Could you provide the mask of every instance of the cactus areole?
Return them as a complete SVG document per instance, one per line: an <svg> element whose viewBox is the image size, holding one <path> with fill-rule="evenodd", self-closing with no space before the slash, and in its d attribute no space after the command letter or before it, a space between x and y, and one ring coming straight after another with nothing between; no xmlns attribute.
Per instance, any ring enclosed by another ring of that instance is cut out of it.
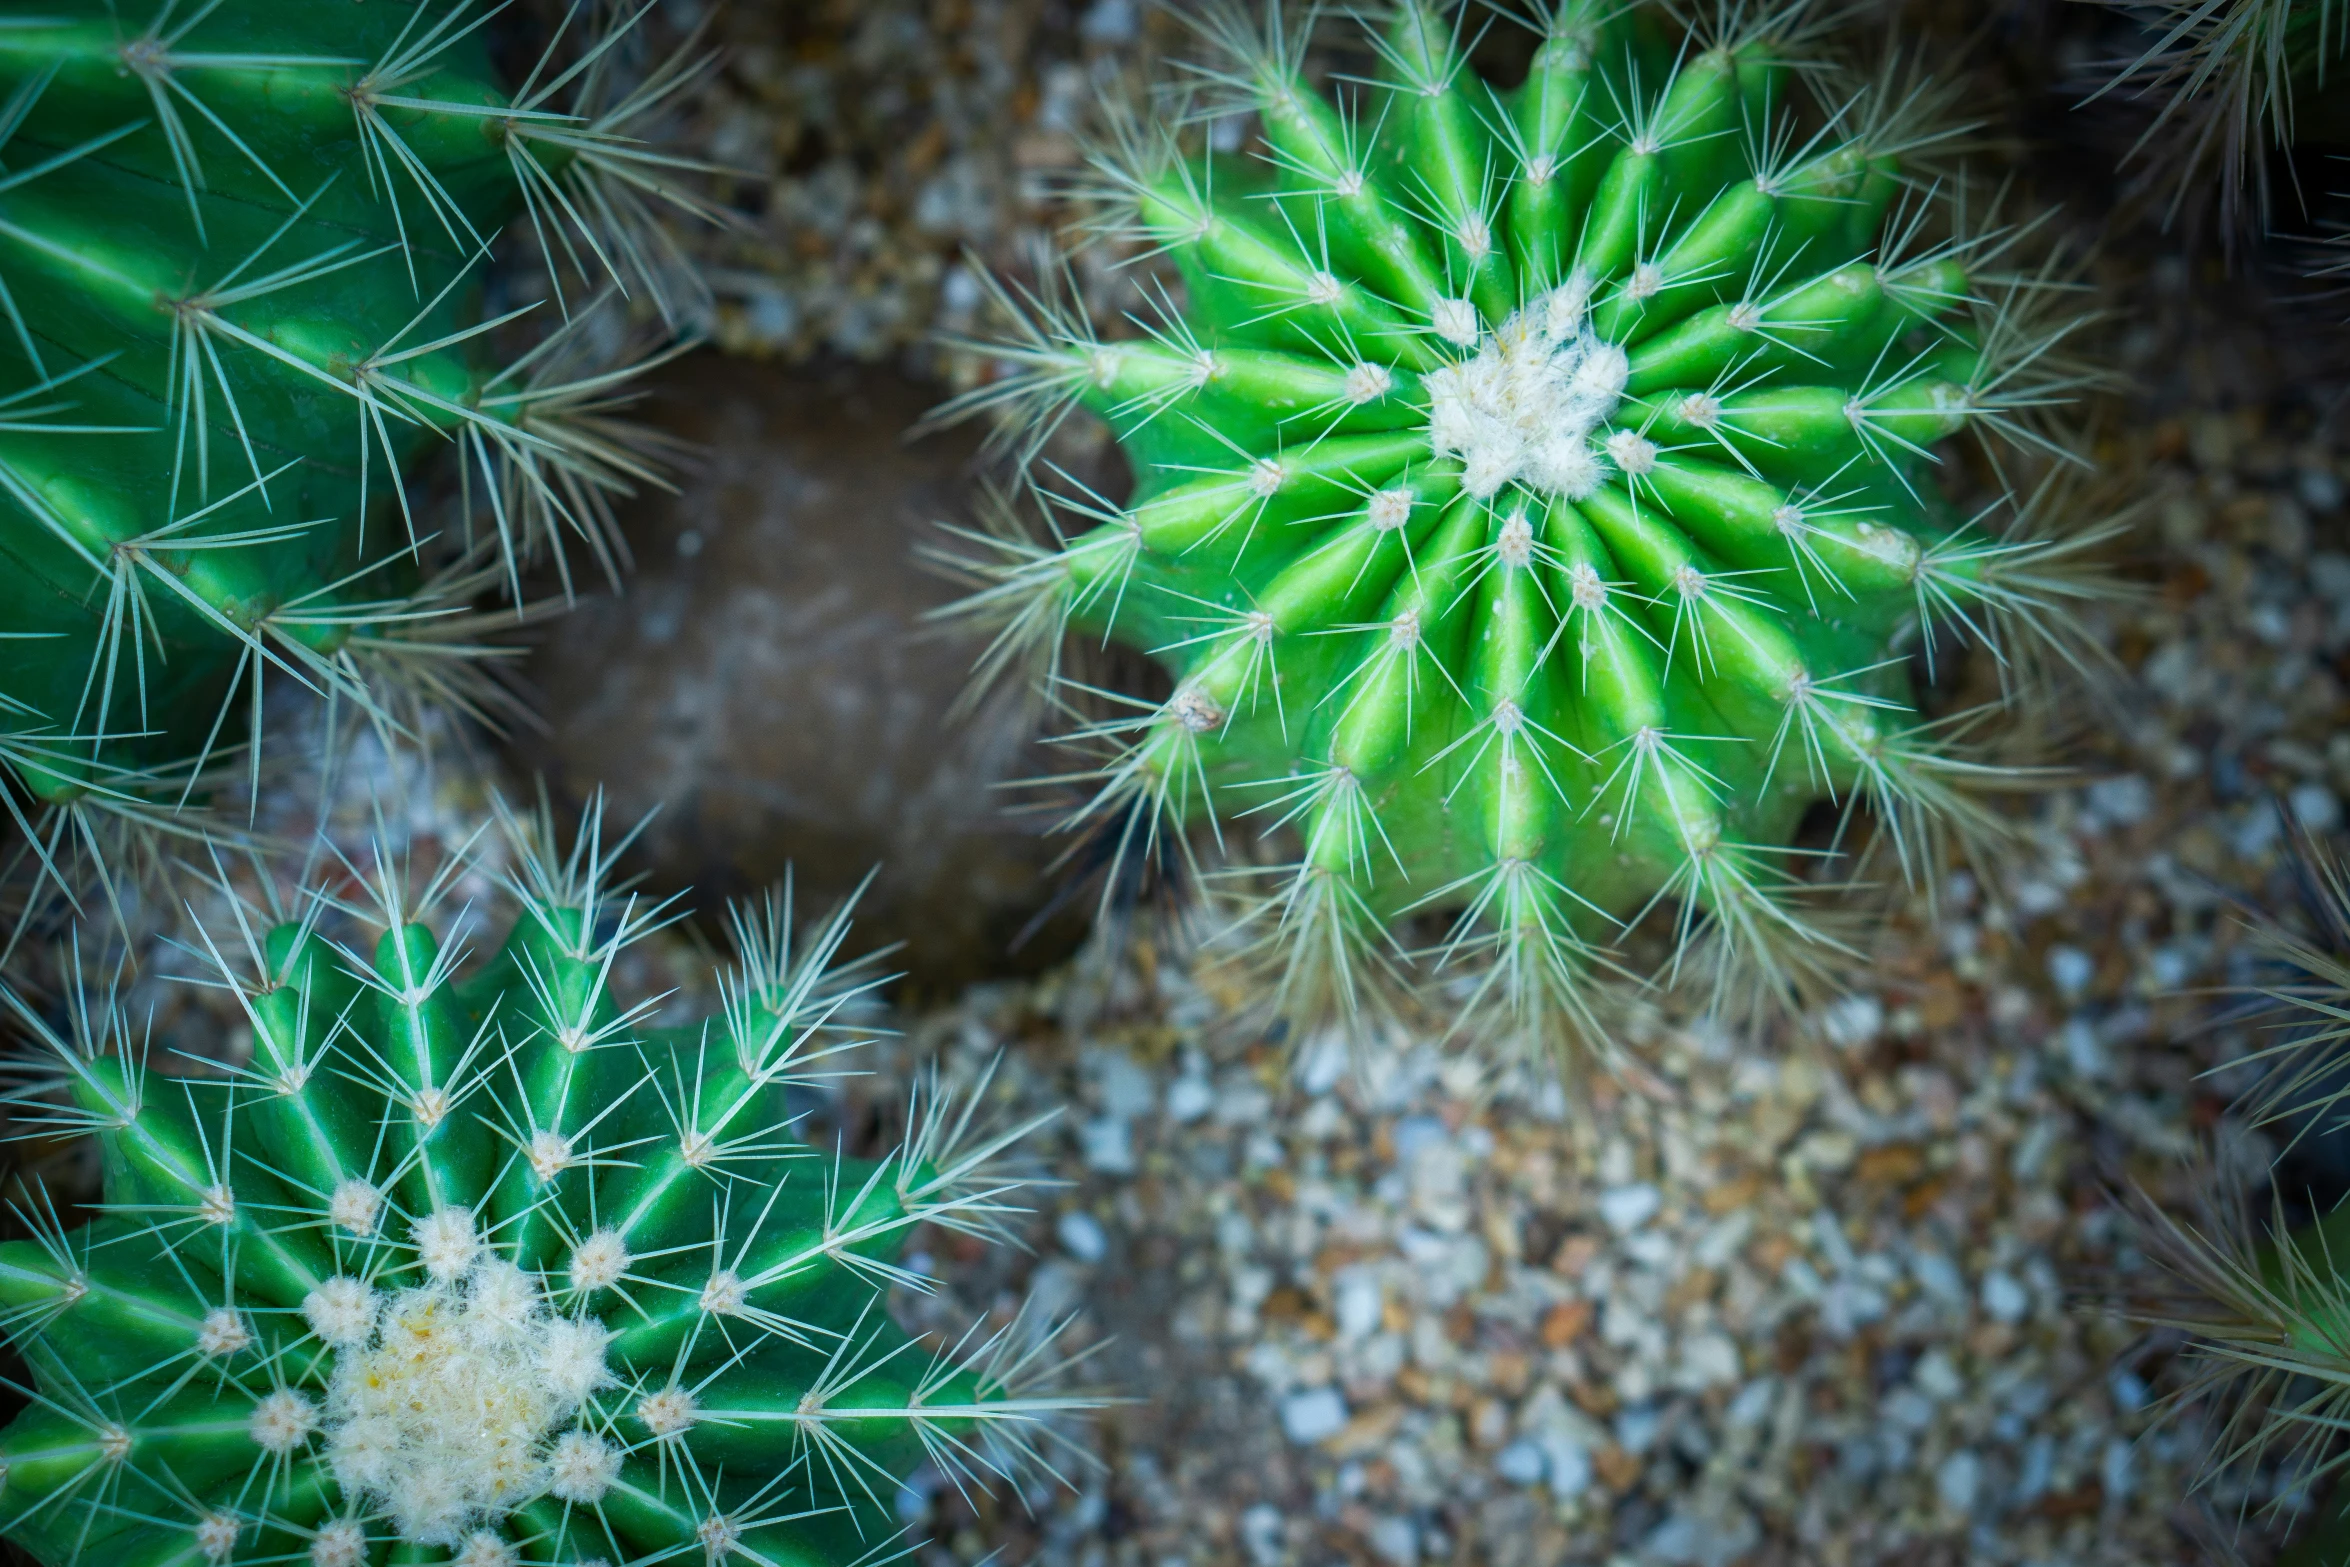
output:
<svg viewBox="0 0 2350 1567"><path fill-rule="evenodd" d="M1284 946L1291 987L1345 977L1397 915L1420 908L1462 917L1451 950L1485 949L1520 1002L1572 1001L1595 945L1661 898L1734 940L1814 946L1783 901L1790 834L1813 801L1865 799L1898 818L1941 810L1968 769L1923 734L1905 648L1939 617L1994 622L2019 596L2001 576L2035 555L1957 517L1932 477L1943 440L1970 425L2016 426L2015 361L1967 241L1929 240L1930 182L1905 175L1903 148L1932 141L1915 98L1861 89L1837 112L1800 119L1789 110L1791 17L1730 14L1686 38L1652 9L1567 4L1550 23L1521 86L1495 91L1467 63L1457 18L1409 3L1372 22L1377 74L1325 97L1300 75L1301 38L1220 12L1202 119L1257 126L1255 148L1203 155L1129 124L1097 160L1116 233L1176 267L1184 289L1143 337L1100 336L1055 303L1027 306L1024 338L991 346L1010 373L963 400L1048 421L1074 400L1108 420L1137 474L1132 501L1118 509L1037 486L1096 525L1004 566L980 598L1034 640L1045 622L1152 651L1176 678L1172 697L1140 718L1095 729L1120 744L1104 797L1172 821L1289 826L1303 851L1259 924Z"/></svg>
<svg viewBox="0 0 2350 1567"><path fill-rule="evenodd" d="M104 1216L76 1229L42 1213L35 1238L0 1244L0 1320L31 1372L30 1402L0 1436L0 1532L51 1566L458 1560L471 1566L690 1558L813 1567L859 1560L896 1534L900 1483L926 1458L956 1484L1000 1474L1046 1406L1009 1388L1023 1324L987 1343L918 1345L890 1315L892 1285L928 1286L895 1260L922 1225L988 1235L1017 1184L994 1167L1010 1137L973 1136L969 1110L920 1097L903 1147L878 1161L842 1157L799 1140L782 1098L844 1043L824 1027L841 992L825 970L845 927L838 920L795 956L787 908L744 916L722 1014L696 1026L653 1028L606 989L615 959L656 920L573 876L538 877L510 939L467 975L389 874L376 878L381 935L370 952L331 944L305 921L206 938L251 1027L251 1058L230 1076L174 1076L120 1018L91 1003L64 1030L7 996L49 1055L48 1125L94 1132L104 1157Z"/></svg>
<svg viewBox="0 0 2350 1567"><path fill-rule="evenodd" d="M485 247L518 217L560 254L621 258L610 240L612 171L645 155L610 123L560 111L592 79L544 65L518 96L501 87L472 1L62 0L0 16L0 621L0 765L37 798L51 803L128 794L187 773L240 739L268 669L368 704L405 649L430 651L433 624L470 595L413 598L487 517L474 588L512 583L515 562L574 530L600 551L597 492L626 479L628 463L569 418L597 394L490 355L482 306ZM460 447L473 505L435 520L409 505L402 478L426 450Z"/></svg>

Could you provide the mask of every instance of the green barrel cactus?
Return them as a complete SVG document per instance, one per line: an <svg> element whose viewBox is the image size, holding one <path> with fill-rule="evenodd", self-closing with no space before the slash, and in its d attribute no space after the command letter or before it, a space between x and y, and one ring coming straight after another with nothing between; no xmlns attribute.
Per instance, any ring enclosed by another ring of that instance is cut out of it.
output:
<svg viewBox="0 0 2350 1567"><path fill-rule="evenodd" d="M396 0L321 5L282 0L60 0L0 16L0 619L0 794L29 833L44 807L165 822L210 762L256 734L262 679L271 670L379 714L396 714L399 692L475 701L479 630L459 613L484 588L517 589L521 564L570 541L610 567L618 551L607 496L652 476L643 442L613 417L618 376L590 355L590 333L553 331L523 358L500 362L490 335L525 309L484 310L488 245L513 224L538 238L557 292L539 316L583 321L590 272L674 307L656 208L699 205L672 177L684 166L631 138L693 75L683 62L623 91L613 65L624 28L567 40L511 91L492 64L485 26L495 8L465 0ZM404 480L426 452L450 446L462 461L465 503L452 513L412 506Z"/></svg>
<svg viewBox="0 0 2350 1567"><path fill-rule="evenodd" d="M607 889L610 860L592 826L562 859L529 830L508 885L522 910L502 947L469 971L461 939L427 922L453 875L411 890L391 865L349 866L338 899L381 930L371 949L337 944L324 891L277 924L240 911L195 944L243 1008L251 1054L224 1074L175 1056L103 997L83 997L66 1022L1 991L35 1048L18 1114L98 1139L105 1190L95 1221L68 1227L42 1206L32 1239L0 1244L0 1324L32 1375L23 1410L0 1435L0 1533L51 1567L307 1561L313 1567L449 1558L473 1567L700 1558L817 1567L885 1555L902 1481L926 1460L952 1485L1018 1473L1082 1400L1022 1391L1052 1356L1053 1335L1025 1319L946 1346L912 1339L888 1309L892 1287L931 1288L923 1262L899 1256L924 1226L992 1237L1018 1203L1005 1152L1029 1129L991 1130L975 1091L917 1099L903 1146L878 1160L851 1159L800 1140L785 1091L841 1072L843 1005L863 987L834 967L846 910L796 943L787 900L741 909L718 1015L662 1028L612 997L610 978L663 911Z"/></svg>
<svg viewBox="0 0 2350 1567"><path fill-rule="evenodd" d="M1657 9L1568 2L1547 13L1523 83L1498 90L1469 66L1459 20L1408 0L1368 22L1375 69L1330 98L1302 76L1303 38L1277 15L1214 14L1204 103L1117 121L1097 158L1106 233L1174 266L1182 287L1141 336L1102 335L1055 288L1019 297L1020 333L985 348L1002 372L944 410L1007 414L1029 449L1074 405L1107 419L1136 476L1125 506L1038 478L1044 505L1076 521L1047 544L1000 539L968 612L1001 622L992 664L1078 636L1147 649L1173 676L1172 695L1086 731L1117 746L1094 811L1130 835L1241 818L1292 830L1301 849L1259 915L1290 1011L1325 1016L1358 1004L1361 977L1392 961L1395 921L1422 910L1456 917L1443 956L1483 959L1480 995L1528 1024L1580 1016L1613 932L1662 900L1782 980L1834 947L1791 903L1789 842L1813 802L1869 803L1911 865L1932 857L1938 836L1989 827L1968 786L1998 782L1919 716L1912 681L1943 629L2059 636L2067 602L2093 590L2075 548L1999 502L1965 515L1936 486L1944 447L1963 433L2051 454L2037 413L2061 395L2057 291L1995 265L2016 234L1954 232L1934 175L1915 168L1938 141L1930 87L1863 83L1806 118L1790 107L1790 83L1815 71L1798 13L1731 7L1687 34ZM1234 153L1192 150L1174 125L1240 126L1250 114L1257 142Z"/></svg>

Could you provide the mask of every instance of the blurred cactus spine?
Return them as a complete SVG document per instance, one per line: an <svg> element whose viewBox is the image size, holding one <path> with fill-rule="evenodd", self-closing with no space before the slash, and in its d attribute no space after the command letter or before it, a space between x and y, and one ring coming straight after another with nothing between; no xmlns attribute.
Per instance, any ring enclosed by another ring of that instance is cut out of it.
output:
<svg viewBox="0 0 2350 1567"><path fill-rule="evenodd" d="M963 1095L918 1094L903 1146L876 1161L829 1154L799 1140L784 1091L831 1077L852 1044L840 1010L865 987L835 964L847 911L796 940L788 900L739 909L719 1015L662 1028L612 996L612 973L664 914L608 887L611 856L591 819L569 855L553 854L543 823L510 820L516 924L478 967L435 917L465 859L417 887L392 863L340 866L347 918L315 891L287 910L240 902L198 945L245 1012L253 1053L232 1075L178 1076L106 994L77 997L67 1025L0 991L38 1052L19 1066L18 1115L97 1137L104 1161L104 1216L70 1230L43 1208L33 1238L0 1245L0 1324L33 1372L30 1404L0 1436L0 1532L51 1566L305 1561L316 1567L449 1557L470 1567L696 1557L798 1567L869 1559L897 1534L900 1484L925 1459L952 1485L1027 1474L1086 1400L1027 1391L1053 1369L1055 1336L1026 1320L942 1348L913 1341L888 1310L890 1290L936 1287L895 1259L922 1226L996 1238L1023 1184L1004 1161L1027 1128L989 1128L984 1079ZM379 927L371 949L330 938L343 925Z"/></svg>
<svg viewBox="0 0 2350 1567"><path fill-rule="evenodd" d="M2305 1505L2322 1480L2331 1490L2290 1546L2275 1557L2280 1567L2333 1567L2350 1558L2350 1491L2342 1483L2341 1434L2350 1418L2350 1200L2295 1224L2285 1205L2306 1200L2249 1158L2247 1131L2274 1133L2279 1157L2306 1138L2339 1138L2350 1125L2350 1091L2343 1072L2350 1039L2350 876L2341 860L2288 825L2316 933L2306 937L2264 920L2251 927L2251 944L2276 979L2255 989L2248 1021L2262 1026L2271 1041L2230 1065L2257 1069L2258 1083L2235 1104L2203 1168L2200 1212L2167 1213L2141 1192L2135 1206L2146 1250L2166 1274L2155 1304L2137 1301L2124 1310L2146 1326L2185 1339L2173 1405L2196 1413L2209 1434L2204 1485L2224 1477L2253 1481L2279 1508ZM2269 1213L2258 1213L2248 1194L2268 1185Z"/></svg>
<svg viewBox="0 0 2350 1567"><path fill-rule="evenodd" d="M483 317L487 245L518 219L539 242L558 295L546 315L584 321L581 282L600 278L677 312L676 253L656 219L660 206L710 212L675 181L690 165L647 149L632 134L696 75L684 57L623 89L616 50L642 12L594 33L576 13L518 90L502 88L485 40L492 9L468 0L388 0L362 5L266 0L61 0L0 19L0 546L9 568L0 591L0 793L26 832L52 848L110 815L168 829L206 765L257 733L263 675L274 670L389 720L404 701L488 701L469 602L570 540L609 572L619 564L607 497L654 477L641 439L615 418L621 373L590 361L588 334L556 330L520 361L497 363L489 334L524 311ZM403 480L423 453L458 447L467 498L453 518L412 511Z"/></svg>
<svg viewBox="0 0 2350 1567"><path fill-rule="evenodd" d="M2009 267L2014 230L1968 231L1934 159L1951 145L1946 95L1899 69L1837 87L1802 7L1719 6L1686 33L1659 8L1567 2L1547 9L1525 82L1495 90L1467 63L1462 18L1416 2L1387 6L1365 26L1377 70L1328 97L1305 80L1305 26L1232 6L1211 11L1192 103L1118 118L1095 158L1104 236L1172 262L1183 284L1139 338L1101 334L1056 286L1001 299L1020 331L984 346L1002 371L943 412L1001 414L1027 457L1073 405L1106 418L1137 474L1126 506L1039 480L1053 539L985 535L969 614L998 627L984 670L1035 661L1055 683L1065 634L1145 648L1175 676L1174 695L1084 731L1117 751L1089 814L1138 839L1239 818L1293 830L1302 850L1254 914L1293 1015L1346 1013L1395 955L1394 921L1422 910L1456 918L1437 958L1482 966L1470 1012L1495 1004L1521 1029L1588 1028L1590 981L1614 932L1662 900L1751 986L1781 987L1837 958L1838 944L1796 910L1789 838L1813 801L1870 806L1907 872L1926 874L1949 840L1997 832L1975 792L2014 783L1919 717L1908 656L1922 644L1929 668L1954 631L1990 643L2017 686L2100 585L2082 550L2017 494L1962 516L1933 478L1951 437L2061 463L2043 416L2075 383L2059 349L2078 317L2048 278ZM1258 139L1246 156L1199 152L1177 127L1251 114ZM1794 111L1797 82L1816 88L1821 112Z"/></svg>
<svg viewBox="0 0 2350 1567"><path fill-rule="evenodd" d="M2100 93L2155 100L2157 113L2133 152L2168 167L2157 171L2176 182L2169 209L2174 216L2215 173L2219 179L2221 227L2229 240L2264 229L2275 215L2269 154L2304 139L2336 144L2350 140L2350 114L2343 110L2343 71L2350 66L2350 6L2331 0L2162 0L2154 4L2120 5L2116 7L2140 18L2153 40Z"/></svg>

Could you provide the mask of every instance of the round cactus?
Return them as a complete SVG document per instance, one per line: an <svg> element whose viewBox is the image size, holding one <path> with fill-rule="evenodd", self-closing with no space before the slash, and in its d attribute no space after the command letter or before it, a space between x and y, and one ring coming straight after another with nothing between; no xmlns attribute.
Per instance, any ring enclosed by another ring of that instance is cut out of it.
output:
<svg viewBox="0 0 2350 1567"><path fill-rule="evenodd" d="M834 968L846 910L795 945L788 899L739 910L721 1013L695 1026L657 1027L610 995L610 976L663 910L605 889L610 860L591 825L566 858L540 852L544 826L518 831L517 922L498 952L466 974L461 940L426 923L452 874L412 891L390 864L351 870L343 897L382 930L370 953L333 942L325 891L274 927L246 910L196 943L243 1008L251 1056L227 1075L175 1075L108 997L82 997L67 1027L0 991L38 1046L19 1114L97 1137L105 1176L100 1218L69 1230L42 1204L34 1239L0 1244L0 1322L33 1375L28 1405L0 1435L0 1532L46 1563L188 1564L303 1560L320 1567L453 1558L472 1567L655 1560L692 1551L711 1563L831 1564L863 1559L893 1535L901 1481L926 1459L958 1485L1017 1472L1052 1435L1047 1418L1085 1401L1023 1394L1054 1338L1020 1317L994 1336L940 1348L913 1341L888 1310L892 1287L930 1288L926 1273L895 1260L919 1226L993 1236L1021 1183L1000 1167L1019 1131L983 1130L979 1096L918 1096L903 1147L875 1161L828 1154L799 1140L785 1092L839 1071L842 1005L864 987Z"/></svg>
<svg viewBox="0 0 2350 1567"><path fill-rule="evenodd" d="M1609 933L1665 899L1784 978L1833 946L1789 906L1789 839L1815 800L1870 804L1910 867L1934 856L1939 835L1989 825L1965 788L2001 775L1962 759L1916 710L1911 652L1932 659L1936 625L2045 633L2093 580L2018 507L1961 516L1933 479L1947 437L1973 431L2053 455L2035 415L2061 393L2050 352L2070 323L2033 304L2056 291L1993 269L2014 232L1955 234L1933 182L1912 170L1937 140L1935 94L1890 72L1805 120L1787 106L1789 80L1809 72L1797 13L1728 9L1686 36L1657 10L1568 1L1546 17L1523 84L1501 91L1471 70L1457 20L1408 2L1369 27L1377 70L1332 102L1302 76L1303 36L1226 11L1208 22L1207 103L1116 123L1096 159L1109 233L1173 264L1183 285L1143 336L1105 337L1053 289L1012 298L1023 330L986 350L1004 371L946 410L1004 412L1035 441L1075 404L1106 418L1136 473L1126 506L1040 480L1043 504L1088 526L1047 546L1003 539L969 611L1003 622L993 663L1079 633L1148 649L1174 676L1172 696L1086 731L1118 745L1093 811L1132 830L1242 816L1293 830L1303 849L1260 915L1291 1011L1349 1009L1398 916L1425 909L1458 917L1445 954L1489 957L1483 992L1526 1022L1579 1014ZM1172 123L1239 127L1254 114L1254 155L1189 151Z"/></svg>
<svg viewBox="0 0 2350 1567"><path fill-rule="evenodd" d="M459 613L484 588L517 586L519 564L571 535L610 568L617 552L606 495L650 476L641 443L611 418L616 374L583 366L585 337L557 332L521 360L497 363L488 334L524 311L483 318L487 246L519 218L550 248L548 273L607 272L670 305L654 203L698 204L668 178L679 166L628 135L692 76L682 62L622 95L613 85L617 30L543 62L516 92L501 87L484 39L489 10L465 0L346 4L63 1L0 22L0 552L10 564L0 595L0 796L29 832L31 808L164 814L257 717L263 673L273 670L381 715L397 689L478 700L461 666L481 650ZM467 505L448 523L412 511L402 478L426 450L450 444L463 456ZM581 305L576 286L548 315Z"/></svg>

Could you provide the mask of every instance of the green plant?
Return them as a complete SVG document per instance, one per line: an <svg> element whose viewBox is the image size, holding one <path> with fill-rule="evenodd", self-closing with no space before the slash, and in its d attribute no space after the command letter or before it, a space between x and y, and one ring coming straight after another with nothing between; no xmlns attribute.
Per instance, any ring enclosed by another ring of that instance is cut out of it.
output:
<svg viewBox="0 0 2350 1567"><path fill-rule="evenodd" d="M2135 1205L2145 1248L2162 1271L2159 1289L2123 1308L2143 1325L2181 1339L2183 1376L2170 1398L2176 1412L2196 1408L2207 1417L2206 1485L2231 1469L2244 1476L2271 1467L2264 1489L2279 1509L2329 1480L2332 1491L2278 1562L2284 1567L2332 1567L2350 1558L2350 1500L2339 1437L2350 1414L2350 1202L2339 1202L2297 1223L2288 1217L2287 1202L2309 1202L2262 1168L2243 1132L2266 1131L2279 1160L2305 1139L2339 1139L2350 1125L2344 1051L2350 1044L2350 877L2341 861L2287 824L2317 933L2305 937L2266 920L2250 923L2251 948L2268 972L2234 1021L2262 1024L2270 1040L2231 1066L2257 1074L2199 1169L2200 1213L2169 1213L2140 1190ZM2248 1197L2269 1185L2269 1213L2262 1215Z"/></svg>
<svg viewBox="0 0 2350 1567"><path fill-rule="evenodd" d="M2314 140L2338 143L2350 135L2350 121L2340 107L2340 72L2350 61L2350 10L2334 0L2158 0L2152 4L2111 2L2139 19L2153 40L2092 98L2118 93L2158 99L2157 113L2132 152L2168 164L2177 177L2169 212L2173 216L2218 174L2222 229L2231 238L2267 227L2275 209L2268 154L2314 132Z"/></svg>
<svg viewBox="0 0 2350 1567"><path fill-rule="evenodd" d="M42 858L113 819L169 832L210 764L244 738L258 766L262 677L272 670L396 724L405 699L479 706L496 695L478 671L481 626L463 611L485 589L517 593L522 565L573 540L611 571L621 555L607 497L655 477L646 442L616 418L623 377L585 331L556 330L519 358L498 361L491 338L526 310L483 311L488 245L518 219L538 240L561 315L587 322L579 279L599 273L673 311L677 269L656 208L710 211L674 182L686 164L645 147L632 134L695 77L683 56L624 89L618 59L629 26L567 28L516 91L501 86L486 43L493 8L466 0L382 0L361 6L276 0L61 0L0 22L0 553L8 564L0 599L0 798ZM448 520L411 505L405 478L430 448L455 447L466 494Z"/></svg>
<svg viewBox="0 0 2350 1567"><path fill-rule="evenodd" d="M226 1071L199 1060L176 1071L109 995L79 993L61 1022L12 991L0 995L35 1045L16 1104L22 1119L96 1137L105 1169L101 1216L71 1229L38 1203L33 1238L0 1244L0 1323L33 1375L28 1404L0 1436L0 1532L47 1563L363 1562L452 1558L471 1567L667 1558L820 1565L868 1558L894 1536L900 1483L925 1458L955 1485L1019 1473L1083 1400L1021 1391L1049 1369L1053 1338L1025 1320L942 1348L912 1340L890 1314L890 1290L935 1287L897 1256L924 1226L988 1239L1019 1208L1004 1156L1027 1131L986 1128L984 1079L966 1095L918 1094L904 1145L876 1161L825 1153L799 1139L785 1091L836 1076L854 1043L841 1010L868 986L835 964L847 910L796 942L788 897L738 909L720 1012L695 1025L652 1026L651 1003L620 1005L610 981L664 911L609 887L611 858L592 817L567 856L551 852L545 823L508 819L515 926L488 961L464 973L466 912L437 932L426 922L469 867L461 854L419 887L386 861L333 867L347 907L314 888L289 912L236 901L194 943L250 1028L250 1057ZM381 929L370 947L330 939L338 924Z"/></svg>
<svg viewBox="0 0 2350 1567"><path fill-rule="evenodd" d="M2006 489L2013 453L2064 457L2039 416L2074 383L2056 353L2078 320L2048 276L2002 270L2016 230L1970 231L1931 159L1952 146L1944 94L1895 69L1846 89L1815 60L1802 10L1722 6L1685 34L1660 9L1568 1L1545 13L1524 83L1497 91L1470 69L1458 21L1408 0L1368 29L1377 69L1334 102L1306 82L1304 33L1230 9L1210 14L1203 103L1114 121L1097 156L1102 235L1172 263L1182 282L1142 337L1106 338L1055 288L1002 297L1020 332L982 349L1003 371L943 410L1005 414L1028 456L1073 405L1106 418L1136 473L1127 505L1040 481L1055 536L1042 544L996 531L966 613L999 625L983 670L1041 658L1054 682L1067 635L1148 649L1173 675L1174 692L1081 732L1117 749L1087 814L1137 838L1240 815L1295 832L1302 850L1253 917L1281 970L1281 1004L1309 1017L1348 1011L1393 955L1393 922L1422 909L1456 917L1438 958L1484 961L1476 995L1526 1027L1581 1021L1609 933L1662 902L1678 905L1676 957L1701 928L1774 987L1822 966L1838 944L1797 911L1789 841L1813 801L1868 806L1910 873L1999 825L1972 793L2014 783L1917 713L1912 672L1968 633L2010 656L2055 641L2100 585L2058 517ZM1935 483L1952 436L1982 436L1989 501L1967 515ZM1254 114L1254 156L1192 151L1177 127ZM1795 115L1789 82L1809 77L1828 108Z"/></svg>

